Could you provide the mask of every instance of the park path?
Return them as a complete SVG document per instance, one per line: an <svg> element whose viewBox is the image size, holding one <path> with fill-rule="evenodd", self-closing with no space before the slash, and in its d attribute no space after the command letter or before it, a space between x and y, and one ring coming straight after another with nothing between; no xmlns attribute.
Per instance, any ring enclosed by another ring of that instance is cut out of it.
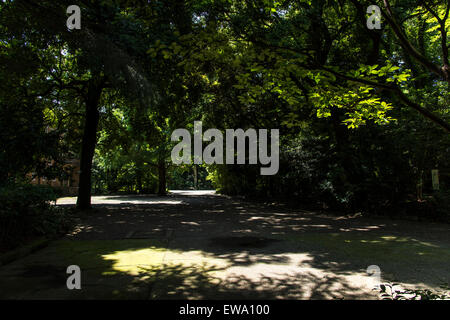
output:
<svg viewBox="0 0 450 320"><path fill-rule="evenodd" d="M93 197L93 212L79 220L74 231L43 249L0 268L0 298L21 299L276 299L377 299L376 293L372 290L373 278L366 273L367 266L376 265L381 269L381 281L398 281L405 287L416 287L438 289L441 284L450 283L450 226L443 224L351 217L328 216L305 210L294 209L278 204L260 204L215 194L211 191L172 191L168 197L146 196L111 196ZM68 265L79 265L82 275L82 290L68 290L66 286L66 270ZM56 204L69 206L75 203L75 198L61 198Z"/></svg>

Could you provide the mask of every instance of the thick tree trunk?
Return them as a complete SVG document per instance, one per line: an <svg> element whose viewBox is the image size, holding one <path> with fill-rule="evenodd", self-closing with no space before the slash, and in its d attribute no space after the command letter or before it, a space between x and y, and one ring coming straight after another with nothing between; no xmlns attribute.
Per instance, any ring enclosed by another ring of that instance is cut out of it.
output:
<svg viewBox="0 0 450 320"><path fill-rule="evenodd" d="M160 160L158 163L158 195L166 195L166 169L165 162L164 160Z"/></svg>
<svg viewBox="0 0 450 320"><path fill-rule="evenodd" d="M96 137L99 119L99 112L98 107L100 100L101 93L103 88L98 79L94 80L89 85L86 99L85 122L80 159L80 174L77 204L77 209L89 209L91 206L91 175L92 163L97 139Z"/></svg>

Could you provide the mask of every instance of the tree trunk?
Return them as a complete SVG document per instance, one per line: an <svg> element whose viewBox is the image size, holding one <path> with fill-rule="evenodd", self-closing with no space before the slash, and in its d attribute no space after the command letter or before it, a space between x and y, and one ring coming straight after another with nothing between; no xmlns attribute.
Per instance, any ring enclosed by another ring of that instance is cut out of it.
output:
<svg viewBox="0 0 450 320"><path fill-rule="evenodd" d="M141 194L143 193L142 175L142 174L141 170L137 170L136 179L136 188L138 193Z"/></svg>
<svg viewBox="0 0 450 320"><path fill-rule="evenodd" d="M91 206L91 176L92 162L95 150L97 137L96 137L99 119L99 112L98 107L103 87L100 83L99 79L92 79L89 84L86 100L85 122L80 159L80 173L77 206L78 209L89 209Z"/></svg>
<svg viewBox="0 0 450 320"><path fill-rule="evenodd" d="M166 172L165 161L163 160L159 160L158 165L158 195L166 195Z"/></svg>
<svg viewBox="0 0 450 320"><path fill-rule="evenodd" d="M342 109L334 109L331 114L332 128L338 156L336 160L339 164L343 171L340 177L341 182L339 188L341 192L349 188L349 185L357 186L361 184L361 180L364 177L361 171L361 163L358 161L359 157L355 156L351 141L350 132L342 123L344 117ZM364 206L367 202L367 195L365 192L357 191L354 195L354 201L355 205L360 205Z"/></svg>
<svg viewBox="0 0 450 320"><path fill-rule="evenodd" d="M198 190L198 172L197 165L195 164L193 165L193 169L194 175L193 173L194 179L194 189L197 190Z"/></svg>
<svg viewBox="0 0 450 320"><path fill-rule="evenodd" d="M142 181L143 169L143 162L141 157L139 155L136 160L136 169L135 174L136 172L136 188L138 193L141 194L143 193L143 185ZM138 149L138 154L141 154L141 148L142 150L141 144L139 144Z"/></svg>

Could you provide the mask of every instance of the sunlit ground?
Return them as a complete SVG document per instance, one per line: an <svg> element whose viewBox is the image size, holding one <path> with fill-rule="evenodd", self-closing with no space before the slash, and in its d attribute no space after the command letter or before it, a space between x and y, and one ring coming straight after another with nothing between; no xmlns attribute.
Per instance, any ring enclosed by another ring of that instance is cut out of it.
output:
<svg viewBox="0 0 450 320"><path fill-rule="evenodd" d="M106 196L93 196L91 202L93 205L98 204L154 204L179 204L182 202L179 200L171 200L164 197L159 197L155 195L133 195L129 196L113 195ZM209 196L215 194L215 190L170 190L169 195L174 196ZM62 197L57 200L56 205L76 205L77 197Z"/></svg>
<svg viewBox="0 0 450 320"><path fill-rule="evenodd" d="M448 227L431 224L409 224L397 221L378 221L320 216L305 212L294 212L277 208L268 209L261 206L215 196L210 192L200 194L190 191L180 191L169 198L130 196L94 197L93 202L103 209L79 225L78 231L50 244L47 248L0 268L0 298L123 299L373 299L378 297L372 289L377 281L365 271L369 265L378 265L381 271L381 281L400 281L404 287L436 288L449 281L450 245L448 239ZM69 291L66 287L66 268L70 265L79 265L82 271L82 290ZM59 199L58 204L67 204L74 199Z"/></svg>

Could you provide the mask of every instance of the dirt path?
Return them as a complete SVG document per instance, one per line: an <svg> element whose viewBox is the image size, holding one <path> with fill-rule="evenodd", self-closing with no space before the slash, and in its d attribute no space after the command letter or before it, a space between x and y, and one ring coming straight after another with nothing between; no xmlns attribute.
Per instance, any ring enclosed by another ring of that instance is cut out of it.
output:
<svg viewBox="0 0 450 320"><path fill-rule="evenodd" d="M267 206L216 195L211 192L176 191L164 198L153 196L122 196L94 197L93 202L96 212L81 221L74 232L33 254L0 268L0 298L52 298L71 299L75 298L190 299L272 299L276 298L299 299L360 299L377 298L372 290L373 280L366 272L367 266L376 265L380 267L382 281L399 281L406 287L438 288L441 284L450 283L450 225L360 218L329 217L312 212L290 209L279 205ZM82 271L82 290L67 290L66 285L66 268L70 265L79 265ZM58 199L58 205L69 205L75 202L74 198Z"/></svg>

